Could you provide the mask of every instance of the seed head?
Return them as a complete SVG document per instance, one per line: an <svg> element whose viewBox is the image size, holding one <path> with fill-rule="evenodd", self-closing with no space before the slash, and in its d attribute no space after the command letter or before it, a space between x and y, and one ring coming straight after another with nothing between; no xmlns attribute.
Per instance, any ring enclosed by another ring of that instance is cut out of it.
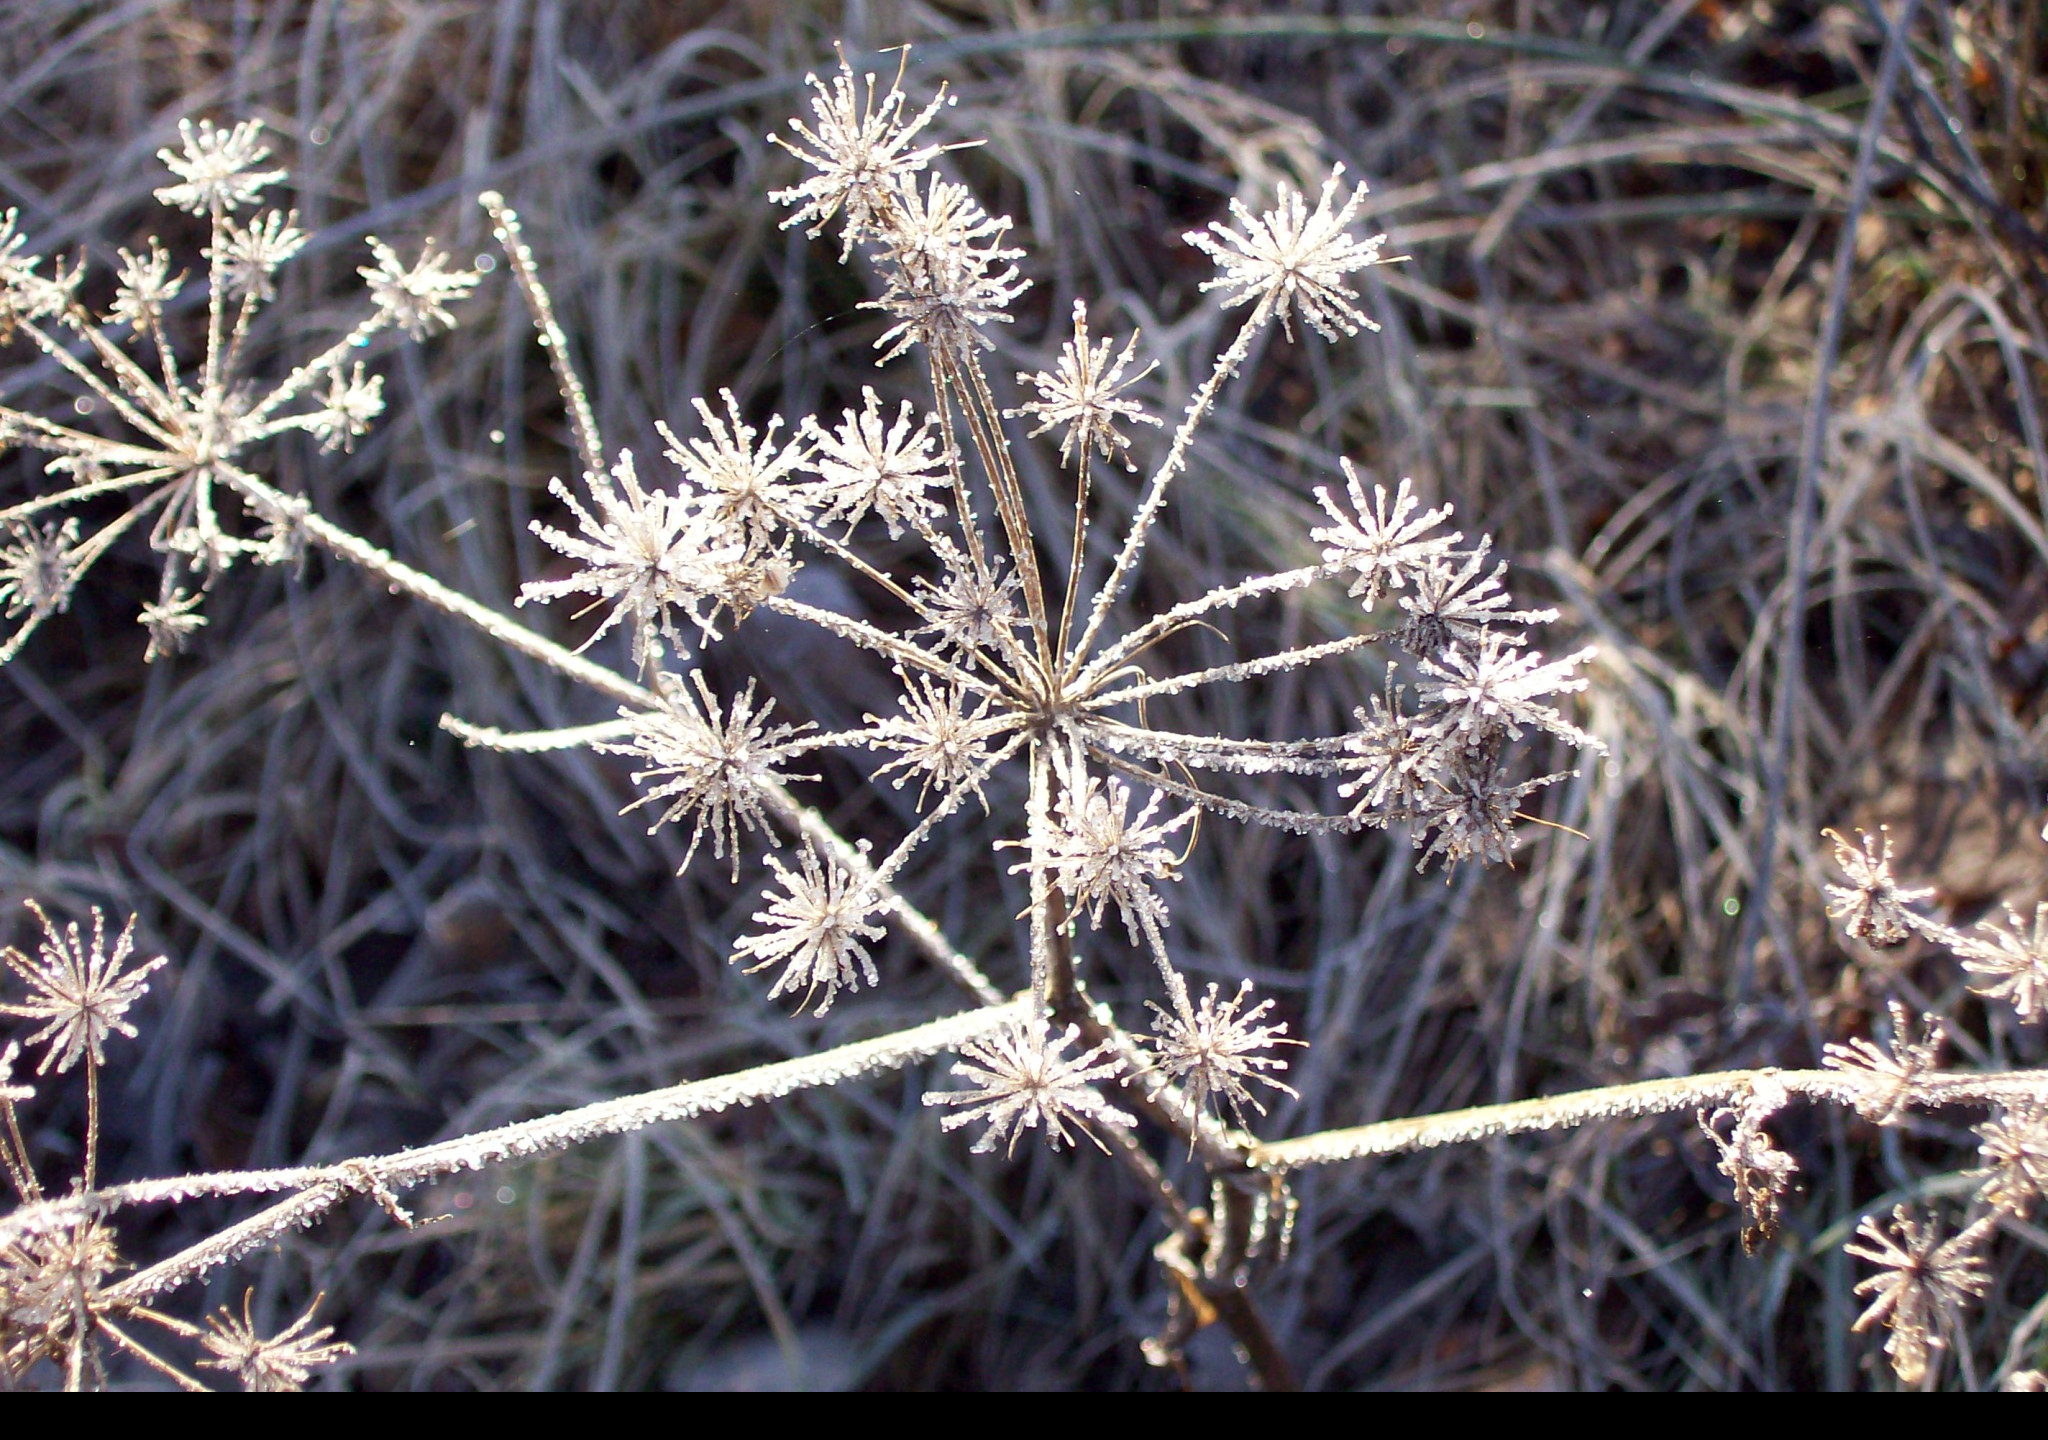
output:
<svg viewBox="0 0 2048 1440"><path fill-rule="evenodd" d="M259 171L255 169L271 152L261 141L262 123L256 120L241 121L228 130L217 129L210 121L201 119L195 127L188 119L178 122L183 151L160 149L157 156L180 182L155 191L155 198L161 203L201 216L234 210L257 199L265 188L286 178L284 170Z"/></svg>
<svg viewBox="0 0 2048 1440"><path fill-rule="evenodd" d="M1997 1222L1989 1216L1944 1242L1937 1222L1922 1220L1913 1208L1901 1204L1895 1208L1889 1232L1874 1216L1865 1216L1855 1233L1868 1244L1846 1246L1847 1253L1880 1266L1880 1272L1857 1283L1855 1293L1873 1298L1852 1328L1860 1333L1882 1322L1889 1331L1884 1347L1901 1382L1917 1385L1926 1375L1932 1350L1946 1346L1960 1327L1963 1312L1971 1300L1986 1293L1991 1279L1977 1250Z"/></svg>
<svg viewBox="0 0 2048 1440"><path fill-rule="evenodd" d="M885 927L870 922L886 909L867 885L857 882L834 862L822 863L808 840L799 855L801 871L792 871L771 854L765 858L781 884L782 894L771 892L765 909L754 914L753 923L768 927L766 933L744 937L735 945L735 958L752 959L746 973L779 963L785 967L768 994L770 999L802 989L800 1011L817 996L817 1015L827 1013L839 989L857 990L863 979L872 987L880 980L867 946L885 935Z"/></svg>
<svg viewBox="0 0 2048 1440"><path fill-rule="evenodd" d="M1887 826L1881 826L1877 836L1860 831L1861 850L1854 848L1835 830L1821 832L1835 843L1835 860L1850 881L1846 886L1827 885L1828 916L1842 920L1845 934L1881 949L1903 944L1917 918L1907 907L1932 896L1932 889L1902 890L1891 873L1892 845Z"/></svg>
<svg viewBox="0 0 2048 1440"><path fill-rule="evenodd" d="M322 1297L317 1297L304 1313L283 1331L266 1339L256 1331L251 1316L252 1291L246 1291L240 1317L223 1308L208 1319L208 1329L201 1341L209 1357L198 1362L201 1366L234 1374L249 1392L295 1392L303 1389L315 1370L356 1352L347 1342L329 1342L333 1327L309 1328Z"/></svg>
<svg viewBox="0 0 2048 1440"><path fill-rule="evenodd" d="M1154 371L1156 361L1125 378L1123 372L1133 357L1138 336L1134 331L1112 363L1113 340L1106 337L1090 349L1085 301L1076 298L1073 309L1073 336L1062 348L1054 372L1018 373L1018 384L1028 384L1037 391L1040 399L1004 413L1010 417L1029 416L1042 422L1030 434L1034 437L1057 428L1063 429L1060 458L1064 465L1077 447L1084 456L1092 444L1104 461L1113 459L1117 450L1128 449L1130 439L1115 428L1119 421L1160 426L1161 420L1147 414L1137 402L1121 398L1121 393Z"/></svg>
<svg viewBox="0 0 2048 1440"><path fill-rule="evenodd" d="M1188 232L1183 238L1212 259L1223 272L1200 288L1225 290L1225 307L1265 302L1277 313L1291 341L1294 312L1328 341L1380 327L1356 308L1357 293L1343 282L1346 274L1399 257L1381 257L1385 234L1358 241L1345 232L1369 193L1360 183L1340 207L1332 208L1344 170L1340 163L1325 182L1317 206L1310 212L1300 191L1284 183L1278 187L1276 208L1256 217L1234 198L1229 209L1241 228L1237 231L1213 221L1206 231Z"/></svg>
<svg viewBox="0 0 2048 1440"><path fill-rule="evenodd" d="M976 1120L986 1121L988 1129L971 1148L974 1153L988 1153L1006 1138L1011 1157L1024 1130L1043 1127L1047 1141L1054 1149L1075 1143L1068 1125L1075 1126L1101 1149L1108 1149L1089 1127L1089 1122L1128 1128L1135 1126L1133 1118L1109 1105L1092 1086L1117 1077L1123 1066L1108 1042L1070 1058L1063 1053L1079 1036L1079 1026L1070 1026L1056 1039L1044 1019L1020 1024L965 1046L951 1074L970 1083L969 1089L928 1093L922 1098L927 1106L954 1105L962 1108L941 1118L941 1127L949 1131Z"/></svg>
<svg viewBox="0 0 2048 1440"><path fill-rule="evenodd" d="M0 1005L0 1012L46 1023L25 1042L47 1046L36 1073L67 1072L83 1055L96 1067L105 1065L104 1044L111 1032L135 1037L138 1031L123 1019L127 1011L148 989L146 977L168 961L160 956L123 975L122 967L132 953L133 915L121 931L111 952L107 950L103 914L97 906L92 909L93 930L90 945L85 942L75 921L63 930L53 923L34 899L25 902L40 923L44 937L34 960L12 947L0 952L0 959L31 988L28 1001Z"/></svg>

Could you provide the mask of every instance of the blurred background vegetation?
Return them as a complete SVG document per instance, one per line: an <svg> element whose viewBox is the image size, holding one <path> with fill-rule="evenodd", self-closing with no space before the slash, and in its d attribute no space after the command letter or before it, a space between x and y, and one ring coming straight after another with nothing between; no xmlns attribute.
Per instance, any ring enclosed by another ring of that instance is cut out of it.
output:
<svg viewBox="0 0 2048 1440"><path fill-rule="evenodd" d="M946 162L1015 227L1033 283L990 371L1044 365L1079 294L1106 328L1143 328L1155 410L1175 410L1222 341L1184 230L1344 163L1407 263L1366 273L1379 336L1262 349L1208 431L1136 603L1303 559L1311 500L1343 455L1495 534L1519 600L1563 609L1551 646L1600 646L1583 717L1613 751L1548 801L1514 867L1419 876L1398 836L1297 837L1208 825L1177 901L1176 950L1197 980L1253 975L1309 1048L1267 1136L1660 1074L1813 1061L1816 1042L1868 1033L1887 996L1956 1016L1958 1063L2043 1064L2044 1039L1983 1010L1942 955L1843 948L1822 918L1823 827L1890 824L1901 859L1960 920L2047 895L2038 837L2048 772L2048 465L2037 393L2048 359L2048 16L2034 0L1918 4L1897 89L1865 163L1869 203L1841 245L1878 60L1897 0L1423 0L1409 4L317 0L0 4L0 191L38 247L97 262L158 232L192 266L204 235L148 198L179 117L262 118L313 238L253 343L283 365L351 317L365 235L491 253L476 192L495 187L522 213L613 444L654 453L653 422L726 385L757 415L918 393L914 366L873 370L863 277L764 200L796 167L763 137L798 110L806 71L913 41L906 88L952 87L944 135L989 141ZM116 557L0 678L0 897L138 911L150 953L172 954L116 1080L105 1169L113 1178L340 1158L819 1048L952 1009L941 981L891 947L882 988L819 1019L789 1016L725 963L759 891L645 833L621 760L463 752L435 720L565 724L605 718L596 701L340 568L230 577L191 656L145 668L136 616L155 572ZM918 1104L934 1066L440 1187L417 1208L451 1218L407 1234L367 1204L212 1282L209 1307L255 1285L259 1318L328 1292L323 1317L360 1348L335 1379L357 1387L1104 1387L1172 1385L1138 1355L1166 1303L1143 1200L1096 1154L971 1157ZM1854 1319L1841 1236L1878 1199L1939 1192L1973 1144L1960 1118L1889 1130L1799 1109L1780 1125L1806 1176L1778 1243L1747 1259L1709 1145L1680 1117L1304 1174L1294 1252L1261 1289L1283 1346L1313 1386L1720 1388L1889 1384ZM352 456L281 446L272 476L460 589L501 604L555 561L526 531L572 459L544 360L501 267L446 339L379 355L392 410ZM757 674L786 718L853 724L888 692L866 656L758 615L707 662L727 686ZM1021 891L966 841L910 879L909 893L1006 984ZM1224 696L1209 718L1237 735L1338 731L1383 677L1365 661ZM1979 1375L2040 1361L2044 1255L2021 1250L1975 1318ZM807 793L849 834L901 830L908 799L828 754ZM1319 596L1235 619L1241 639L1344 633L1350 604ZM146 1220L130 1253L188 1240L234 1213L202 1204ZM27 404L54 378L21 348L0 357L0 391ZM53 1104L33 1140L61 1174L79 1117ZM1242 1386L1226 1342L1202 1340L1188 1380ZM1047 456L1025 474L1049 516L1067 504ZM1803 484L1815 516L1803 565L1787 543ZM799 578L825 603L852 603L822 563ZM10 498L42 478L8 455ZM568 640L595 622L529 615Z"/></svg>

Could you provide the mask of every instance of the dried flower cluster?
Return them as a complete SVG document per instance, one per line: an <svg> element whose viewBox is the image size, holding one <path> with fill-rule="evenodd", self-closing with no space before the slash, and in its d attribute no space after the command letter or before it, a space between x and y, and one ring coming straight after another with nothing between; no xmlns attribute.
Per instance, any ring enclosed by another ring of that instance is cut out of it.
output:
<svg viewBox="0 0 2048 1440"><path fill-rule="evenodd" d="M731 957L774 998L819 1012L882 981L892 931L953 971L983 1008L876 1040L286 1179L211 1177L217 1195L276 1186L294 1191L268 1213L127 1280L97 1163L100 1070L162 958L133 967L133 929L42 923L39 954L0 954L27 994L0 1007L35 1028L0 1051L0 1157L22 1208L0 1220L0 1380L52 1365L74 1389L101 1382L116 1350L189 1389L210 1369L256 1389L294 1389L351 1352L306 1311L266 1338L245 1304L192 1325L149 1308L154 1297L357 1195L409 1223L396 1194L424 1180L956 1052L955 1087L924 1096L944 1131L978 1125L973 1151L1010 1153L1034 1129L1057 1149L1085 1136L1139 1175L1172 1231L1157 1252L1172 1289L1168 1334L1146 1352L1169 1365L1192 1330L1219 1319L1256 1341L1243 1290L1291 1215L1289 1167L1661 1109L1700 1111L1756 1250L1780 1228L1798 1165L1765 1128L1796 1096L1843 1102L1884 1127L1938 1102L1986 1104L1973 1209L1952 1237L1909 1207L1864 1222L1848 1252L1878 1268L1857 1287L1902 1381L1930 1381L1987 1285L1986 1246L2048 1196L2048 1089L2009 1077L1975 1087L1937 1069L1943 1024L1891 1004L1890 1037L1827 1046L1827 1070L1698 1077L1652 1095L1604 1091L1264 1144L1242 1132L1286 1086L1288 1026L1248 980L1193 993L1170 946L1174 891L1209 821L1311 833L1399 826L1428 866L1509 861L1532 798L1602 745L1559 707L1588 686L1589 649L1549 659L1531 640L1558 612L1517 607L1489 537L1463 535L1405 479L1390 492L1347 460L1303 540L1314 560L1133 616L1134 586L1200 428L1270 326L1336 340L1375 328L1352 284L1385 244L1352 232L1366 199L1334 166L1315 199L1293 188L1184 238L1218 270L1202 288L1243 318L1192 395L1163 398L1138 334L1104 334L1079 300L1019 407L1000 410L984 366L989 334L1028 285L1010 228L942 169L944 92L922 107L842 62L780 143L808 172L772 197L814 238L834 228L874 274L878 364L918 352L926 388L818 416L755 415L729 391L697 402L654 466L605 449L515 214L496 195L481 196L556 370L582 468L550 488L561 509L532 528L566 569L522 586L519 605L600 611L575 651L408 568L259 478L259 446L298 430L326 451L351 448L382 412L382 383L357 353L383 330L420 339L447 328L479 276L370 240L367 319L266 391L243 373L246 336L305 237L293 211L255 208L279 182L257 123L182 125L159 200L208 220L206 343L183 363L166 317L186 278L157 241L121 257L114 303L99 317L78 302L82 270L31 255L11 213L0 224L0 336L26 339L75 385L79 426L0 407L0 433L47 457L48 492L0 511L0 592L10 657L124 534L146 534L163 579L142 614L152 658L177 652L205 623L204 596L235 564L295 561L314 543L610 698L616 721L516 735L446 720L467 741L521 752L584 746L627 759L639 811L739 873L757 859L770 883ZM1963 935L1928 917L1892 874L1889 836L1835 844L1848 883L1828 888L1830 910L1854 940L1891 947L1918 933L1953 950L1977 994L2034 1023L2048 1012L2048 907ZM751 682L722 695L699 658L765 609L881 658L900 683L895 705L842 732L783 722ZM970 798L1002 824L1031 901L1009 1000L896 887ZM1377 692L1344 733L1253 739L1213 732L1202 696L1348 658L1372 661ZM1190 666L1181 638L1245 607L1334 582L1359 604L1354 628L1217 664ZM23 1046L41 1047L37 1078L83 1069L88 1119L81 1174L70 1197L45 1194L16 1114L37 1092L14 1077ZM788 791L828 748L915 799L916 818L886 847L848 841ZM1084 972L1127 942L1158 980L1143 1038L1087 995ZM1057 536L1027 504L1012 446L1053 436L1074 506ZM1208 1208L1190 1209L1144 1147L1140 1114L1199 1154L1212 1186ZM792 580L821 560L877 594L886 623L807 602ZM1127 514L1095 492L1095 464L1144 473ZM144 1324L199 1352L184 1369L136 1338ZM1271 780L1343 803L1268 804Z"/></svg>

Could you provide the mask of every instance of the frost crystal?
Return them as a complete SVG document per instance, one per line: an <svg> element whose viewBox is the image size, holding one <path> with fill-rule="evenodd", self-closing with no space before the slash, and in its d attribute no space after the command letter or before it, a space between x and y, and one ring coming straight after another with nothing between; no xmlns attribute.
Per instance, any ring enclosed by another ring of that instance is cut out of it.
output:
<svg viewBox="0 0 2048 1440"><path fill-rule="evenodd" d="M299 252L307 238L296 226L297 211L286 214L271 210L246 229L231 221L224 222L219 256L208 250L208 256L219 260L228 292L235 297L267 301L276 296L272 276L279 267Z"/></svg>
<svg viewBox="0 0 2048 1440"><path fill-rule="evenodd" d="M749 556L771 548L781 527L807 518L813 499L791 476L806 465L808 456L800 439L778 449L774 440L783 422L780 416L772 416L763 432L744 422L732 391L719 392L728 414L722 420L701 399L693 402L707 434L684 443L663 425L660 432L669 446L667 457L681 468L694 493L690 497L694 509L708 520L721 544L739 545Z"/></svg>
<svg viewBox="0 0 2048 1440"><path fill-rule="evenodd" d="M475 271L448 270L448 256L434 250L431 239L424 244L419 262L408 269L393 250L373 236L367 240L377 264L357 271L369 287L372 300L392 324L416 341L456 324L446 306L469 295L481 278Z"/></svg>
<svg viewBox="0 0 2048 1440"><path fill-rule="evenodd" d="M294 1392L304 1389L313 1371L356 1352L347 1342L330 1342L332 1327L310 1328L320 1297L285 1330L265 1339L257 1331L250 1316L253 1290L246 1293L239 1318L224 1308L209 1318L207 1330L201 1339L208 1357L198 1362L205 1367L231 1373L251 1392Z"/></svg>
<svg viewBox="0 0 2048 1440"><path fill-rule="evenodd" d="M1012 868L1014 872L1043 867L1077 911L1089 910L1091 923L1099 929L1104 906L1114 901L1135 945L1144 929L1162 928L1167 922L1167 904L1154 888L1155 882L1177 879L1180 860L1168 840L1194 820L1197 812L1191 808L1164 822L1153 821L1162 797L1155 792L1134 817L1130 813L1130 788L1118 778L1102 779L1089 773L1079 755L1068 754L1059 761L1060 790L1049 829L1032 840L1033 853L1044 857Z"/></svg>
<svg viewBox="0 0 2048 1440"><path fill-rule="evenodd" d="M1915 1081L1934 1070L1945 1037L1943 1022L1933 1014L1922 1015L1918 1031L1905 1007L1897 999L1888 1002L1893 1040L1889 1049L1869 1039L1855 1038L1844 1044L1824 1044L1824 1064L1827 1068L1866 1076L1879 1083L1858 1095L1855 1101L1859 1113L1878 1124L1896 1124L1912 1097Z"/></svg>

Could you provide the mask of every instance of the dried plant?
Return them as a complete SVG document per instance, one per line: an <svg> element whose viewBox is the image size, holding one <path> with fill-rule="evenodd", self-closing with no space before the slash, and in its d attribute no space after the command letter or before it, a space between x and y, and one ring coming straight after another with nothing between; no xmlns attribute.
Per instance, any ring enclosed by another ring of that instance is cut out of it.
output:
<svg viewBox="0 0 2048 1440"><path fill-rule="evenodd" d="M872 388L838 417L753 416L731 391L697 401L687 435L661 427L671 474L645 475L629 451L608 452L516 214L493 192L481 196L555 372L581 469L550 487L565 513L531 528L568 570L523 584L520 605L575 601L606 613L574 649L397 560L261 475L261 446L295 430L344 451L378 418L383 388L355 354L387 329L417 342L452 327L480 278L428 247L415 265L371 239L366 320L259 396L239 369L251 321L304 241L292 211L241 216L279 183L257 124L183 126L159 199L209 223L207 342L195 373L182 370L163 317L183 282L160 243L123 257L114 307L97 318L78 301L83 272L31 256L11 214L0 232L0 318L107 410L121 438L0 407L0 427L49 459L50 491L1 512L0 593L18 627L0 654L11 658L121 536L148 517L162 582L143 614L153 656L173 655L205 620L199 605L239 561L276 566L314 547L601 696L616 720L512 732L448 716L443 725L470 745L518 754L579 749L631 757L636 809L676 832L688 868L707 833L734 880L757 860L773 884L730 956L773 997L819 1013L884 983L874 949L896 932L978 1002L964 1013L850 1045L395 1152L291 1169L98 1185L94 1124L72 1193L44 1193L15 1116L34 1097L0 1057L8 1172L22 1203L0 1221L0 1362L15 1379L48 1362L71 1389L99 1383L111 1348L192 1389L201 1382L128 1332L146 1322L253 1389L296 1388L350 1351L304 1313L265 1339L248 1308L194 1325L152 1309L157 1299L362 1196L408 1225L398 1194L432 1180L955 1054L962 1087L925 1094L942 1130L980 1126L972 1151L1014 1153L1027 1129L1070 1148L1078 1130L1129 1172L1169 1232L1156 1252L1172 1308L1146 1358L1175 1367L1201 1325L1225 1324L1266 1386L1293 1378L1252 1292L1287 1235L1288 1176L1301 1168L1625 1116L1701 1111L1756 1248L1770 1241L1797 1166L1762 1128L1797 1096L1898 1127L1916 1106L1985 1105L1983 1214L1950 1240L1902 1206L1889 1231L1866 1219L1848 1253L1879 1265L1858 1330L1882 1324L1898 1378L1918 1384L1960 1339L1993 1232L2037 1196L2042 1074L1940 1071L1940 1020L1916 1034L1894 1001L1892 1042L1828 1046L1828 1068L1687 1076L1265 1141L1246 1131L1297 1044L1248 978L1195 1000L1169 940L1176 886L1209 823L1309 834L1403 830L1425 868L1508 863L1523 842L1524 807L1605 745L1558 707L1594 687L1592 647L1548 660L1531 639L1558 611L1516 608L1487 535L1469 541L1404 478L1391 494L1344 461L1344 496L1316 492L1327 521L1299 536L1311 564L1243 576L1160 608L1142 609L1137 584L1197 435L1274 324L1287 342L1377 330L1354 283L1386 257L1383 237L1353 234L1368 195L1331 165L1316 200L1282 182L1272 205L1184 235L1219 271L1201 287L1244 318L1188 396L1162 396L1136 336L1094 335L1082 302L1050 368L1019 375L1038 399L1003 410L983 359L1028 284L1010 223L938 170L949 147L925 141L945 94L922 107L843 62L781 145L812 172L773 196L813 238L833 228L875 279L879 364L918 354L931 402L888 410ZM766 611L884 661L900 686L896 710L839 732L775 720L753 681L721 692L704 658ZM121 975L132 941L60 931L37 910L47 936L38 962L8 951L48 1074L84 1062L93 1116L105 1047L162 959ZM971 796L1007 833L987 868L1024 877L1026 932L1000 986L905 897L901 883ZM1828 898L1850 937L1889 947L1918 932L1957 950L1981 994L2038 1018L2040 935L1963 938L1913 909L1932 895L1896 884L1889 845L1865 836ZM1343 733L1244 739L1205 718L1204 696L1370 655L1385 669L1379 693ZM1314 586L1359 602L1334 633L1215 663L1190 662L1182 637ZM111 1217L132 1206L262 1194L283 1198L125 1279ZM790 792L828 751L917 798L905 834L853 840ZM1054 534L1021 477L1007 419L1057 434L1072 518ZM1143 1040L1087 985L1126 940L1157 979ZM1092 465L1138 459L1149 407L1180 415L1124 514ZM795 583L805 564L829 564L877 605L835 609ZM1186 1146L1211 1202L1189 1207L1157 1157ZM74 514L115 499L128 508L91 531ZM624 670L602 663L612 631L626 635Z"/></svg>

